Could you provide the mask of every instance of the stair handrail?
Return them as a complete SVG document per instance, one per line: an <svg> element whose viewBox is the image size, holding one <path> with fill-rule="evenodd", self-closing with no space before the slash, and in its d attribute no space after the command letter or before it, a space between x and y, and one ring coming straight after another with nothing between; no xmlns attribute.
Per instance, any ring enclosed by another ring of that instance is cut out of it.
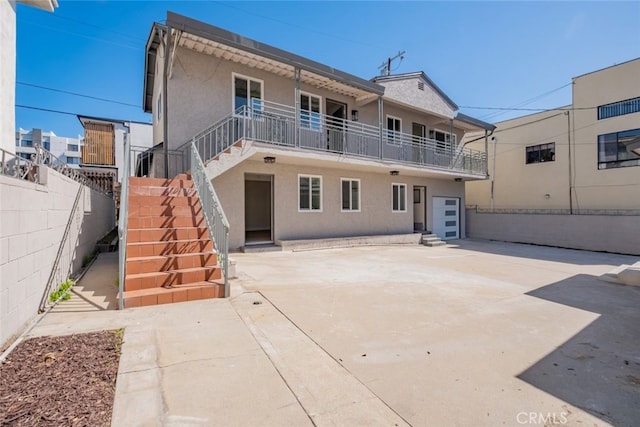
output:
<svg viewBox="0 0 640 427"><path fill-rule="evenodd" d="M221 265L224 284L224 294L225 298L229 297L228 269L229 261L228 257L229 249L229 223L224 212L220 201L208 176L203 162L193 141L190 146L191 176L197 193L199 198L204 216L210 236L214 243L219 265Z"/></svg>
<svg viewBox="0 0 640 427"><path fill-rule="evenodd" d="M124 286L126 275L126 253L127 239L128 217L128 200L130 168L131 155L130 150L130 143L127 133L124 136L124 161L122 173L122 177L119 212L118 225L118 231L119 243L118 247L119 257L119 270L118 289L119 287L118 306L121 311L124 307Z"/></svg>

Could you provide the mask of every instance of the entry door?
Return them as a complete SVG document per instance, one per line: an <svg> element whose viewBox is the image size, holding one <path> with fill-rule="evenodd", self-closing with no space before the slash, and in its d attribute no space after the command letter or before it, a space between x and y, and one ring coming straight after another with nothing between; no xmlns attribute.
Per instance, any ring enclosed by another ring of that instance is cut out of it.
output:
<svg viewBox="0 0 640 427"><path fill-rule="evenodd" d="M245 245L256 244L273 243L273 175L247 174L245 177Z"/></svg>
<svg viewBox="0 0 640 427"><path fill-rule="evenodd" d="M414 223L414 231L424 231L427 229L426 224L427 224L426 211L426 186L413 186L413 201Z"/></svg>
<svg viewBox="0 0 640 427"><path fill-rule="evenodd" d="M460 198L433 197L433 233L443 240L458 239L460 235L459 212Z"/></svg>
<svg viewBox="0 0 640 427"><path fill-rule="evenodd" d="M344 151L346 134L344 128L347 112L347 104L329 99L326 99L326 112L327 146L329 150L342 153Z"/></svg>

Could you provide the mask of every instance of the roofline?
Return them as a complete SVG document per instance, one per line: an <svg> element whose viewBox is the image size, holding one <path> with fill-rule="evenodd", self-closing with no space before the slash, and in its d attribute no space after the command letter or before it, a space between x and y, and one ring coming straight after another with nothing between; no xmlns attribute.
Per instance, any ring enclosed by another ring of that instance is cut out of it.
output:
<svg viewBox="0 0 640 427"><path fill-rule="evenodd" d="M115 124L122 124L123 126L127 126L127 124L140 124L152 126L152 123L138 121L130 120L113 119L109 118L92 116L82 115L76 115L81 124L84 126L83 120L91 121L93 120L107 122Z"/></svg>
<svg viewBox="0 0 640 427"><path fill-rule="evenodd" d="M164 25L157 23L153 23L148 37L145 49L144 77L143 88L143 96L142 105L143 111L148 113L152 112L152 100L147 101L147 96L148 88L151 88L151 98L153 95L153 89L155 82L155 72L149 73L148 68L150 63L155 63L155 61L151 61L151 56L155 57L157 54L156 47L152 47L152 42L156 41L158 46L160 43L158 29L167 29Z"/></svg>
<svg viewBox="0 0 640 427"><path fill-rule="evenodd" d="M362 90L380 95L384 94L384 87L370 81L336 69L309 59L257 41L212 25L168 11L166 22L167 27L173 28L248 52L287 64L355 87Z"/></svg>
<svg viewBox="0 0 640 427"><path fill-rule="evenodd" d="M454 110L458 110L459 108L457 104L450 98L446 94L446 93L439 88L432 79L429 78L424 71L420 71L414 72L392 75L386 76L378 76L371 79L371 81L376 82L382 80L401 80L410 77L421 77L440 94L440 96L444 98L446 102L452 106Z"/></svg>
<svg viewBox="0 0 640 427"><path fill-rule="evenodd" d="M595 70L576 76L571 79L573 80L592 74L606 70L612 68L620 66L636 61L640 60L640 57L636 58L634 58L623 62Z"/></svg>
<svg viewBox="0 0 640 427"><path fill-rule="evenodd" d="M479 127L486 130L492 131L496 129L496 126L487 122L485 122L479 119L466 115L462 113L458 113L453 119L469 124Z"/></svg>

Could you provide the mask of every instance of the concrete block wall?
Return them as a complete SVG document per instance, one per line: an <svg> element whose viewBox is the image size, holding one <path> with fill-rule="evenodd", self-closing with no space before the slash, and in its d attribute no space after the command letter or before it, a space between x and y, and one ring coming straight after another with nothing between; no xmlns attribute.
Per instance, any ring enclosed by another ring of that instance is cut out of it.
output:
<svg viewBox="0 0 640 427"><path fill-rule="evenodd" d="M590 215L517 214L499 213L478 213L473 209L466 209L466 229L467 237L487 239L520 243L527 243L567 248L618 253L640 256L640 216Z"/></svg>
<svg viewBox="0 0 640 427"><path fill-rule="evenodd" d="M64 249L59 271L66 277L81 268L83 257L93 251L97 240L115 227L115 209L113 200L108 196L90 189L53 170L48 169L46 183L42 185L0 175L0 348L11 338L20 332L37 314L66 226L70 219L72 226L69 233L68 245ZM71 212L78 191L82 191L76 211ZM61 282L66 279L56 278Z"/></svg>

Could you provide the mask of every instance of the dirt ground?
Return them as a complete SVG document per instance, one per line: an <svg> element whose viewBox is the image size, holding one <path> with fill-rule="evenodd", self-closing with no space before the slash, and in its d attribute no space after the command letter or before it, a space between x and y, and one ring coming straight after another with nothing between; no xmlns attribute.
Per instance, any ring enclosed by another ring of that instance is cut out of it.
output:
<svg viewBox="0 0 640 427"><path fill-rule="evenodd" d="M50 426L110 426L122 340L123 330L106 331L55 337L48 336L29 339L19 344L0 367L0 426L31 426L35 425Z"/></svg>

